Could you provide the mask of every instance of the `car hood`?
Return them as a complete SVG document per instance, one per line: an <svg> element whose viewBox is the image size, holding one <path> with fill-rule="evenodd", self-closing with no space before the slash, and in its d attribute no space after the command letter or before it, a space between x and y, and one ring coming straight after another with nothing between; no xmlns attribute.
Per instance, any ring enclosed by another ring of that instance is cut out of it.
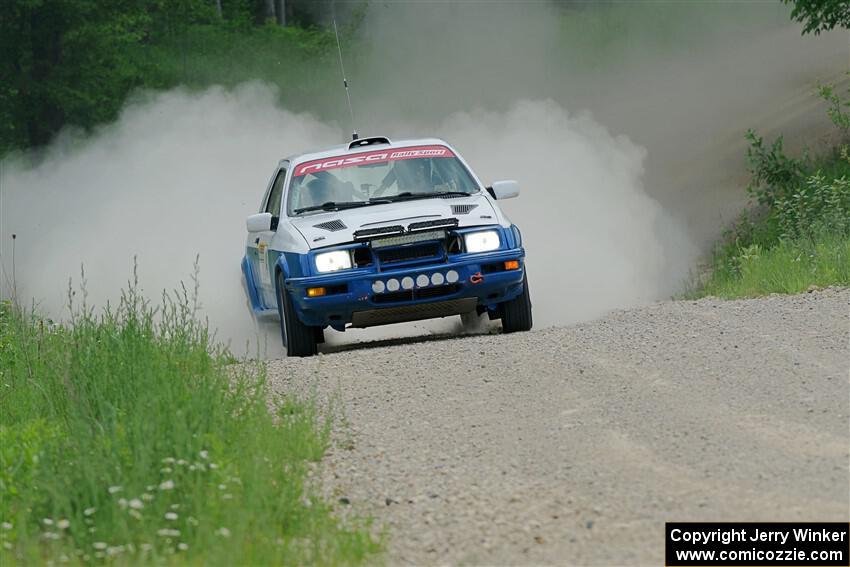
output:
<svg viewBox="0 0 850 567"><path fill-rule="evenodd" d="M481 194L476 194L469 197L437 198L412 200L309 215L288 219L293 227L303 235L311 249L326 247L350 242L354 240L354 232L363 229L378 228L386 226L399 225L406 227L411 223L449 218L457 218L460 227L499 223L498 216L488 200Z"/></svg>

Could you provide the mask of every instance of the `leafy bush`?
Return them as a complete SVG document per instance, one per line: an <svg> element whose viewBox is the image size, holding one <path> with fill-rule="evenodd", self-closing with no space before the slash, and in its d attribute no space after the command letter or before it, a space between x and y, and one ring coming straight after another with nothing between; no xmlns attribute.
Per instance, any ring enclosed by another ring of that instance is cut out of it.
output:
<svg viewBox="0 0 850 567"><path fill-rule="evenodd" d="M748 130L745 136L750 143L747 153L751 176L751 180L747 189L750 194L759 204L771 206L778 200L787 198L804 177L808 160L807 155L802 159L796 159L785 155L783 147L784 142L782 136L778 137L769 148L765 146L763 138L759 136L752 130Z"/></svg>
<svg viewBox="0 0 850 567"><path fill-rule="evenodd" d="M229 356L212 342L205 326L195 321L193 292L165 296L159 308L151 307L132 286L123 295L118 306L97 317L84 304L74 308L68 325L51 325L7 303L0 310L0 564L55 562L135 564L144 563L252 564L359 563L381 548L370 536L368 524L355 519L343 525L306 484L308 462L320 459L328 441L328 425L310 404L285 399L272 415L262 366L228 364Z"/></svg>
<svg viewBox="0 0 850 567"><path fill-rule="evenodd" d="M831 87L820 87L820 94L829 104L828 115L842 134L844 142L825 158L813 160L806 154L800 159L785 155L781 136L769 146L751 129L746 136L750 143L747 153L751 176L748 192L759 207L745 212L732 227L725 232L713 255L711 274L685 295L692 296L715 294L731 297L776 292L799 292L811 285L850 285L848 273L848 259L850 248L850 145L847 138L850 125L850 101L842 100Z"/></svg>
<svg viewBox="0 0 850 567"><path fill-rule="evenodd" d="M805 180L792 195L776 202L774 206L776 217L781 228L781 236L786 239L796 240L804 238L813 239L817 234L830 233L841 235L850 235L850 181L845 177L829 180L820 173L816 173Z"/></svg>

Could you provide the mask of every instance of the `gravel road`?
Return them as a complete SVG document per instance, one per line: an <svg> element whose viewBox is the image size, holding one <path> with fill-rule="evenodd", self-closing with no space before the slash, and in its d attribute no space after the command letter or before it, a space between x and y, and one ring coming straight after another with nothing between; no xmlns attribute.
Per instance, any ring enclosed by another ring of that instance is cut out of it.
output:
<svg viewBox="0 0 850 567"><path fill-rule="evenodd" d="M601 319L566 328L550 328L523 334L469 336L365 347L305 359L272 361L269 370L276 392L313 392L334 402L344 421L322 468L326 491L344 508L371 515L389 531L389 564L663 564L663 529L665 520L847 520L849 511L850 290L829 289L806 294L737 301L709 299L660 303L633 310L614 312Z"/></svg>

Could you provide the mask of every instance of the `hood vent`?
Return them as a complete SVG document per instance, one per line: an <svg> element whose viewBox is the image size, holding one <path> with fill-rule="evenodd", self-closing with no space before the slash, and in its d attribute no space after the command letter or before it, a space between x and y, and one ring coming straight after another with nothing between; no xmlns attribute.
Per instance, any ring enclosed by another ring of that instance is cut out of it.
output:
<svg viewBox="0 0 850 567"><path fill-rule="evenodd" d="M465 215L470 213L474 209L479 205L476 204L462 204L458 205L451 205L452 210L452 214L457 215Z"/></svg>
<svg viewBox="0 0 850 567"><path fill-rule="evenodd" d="M315 225L314 224L314 228L322 229L327 231L334 232L347 229L347 226L340 220L336 219Z"/></svg>

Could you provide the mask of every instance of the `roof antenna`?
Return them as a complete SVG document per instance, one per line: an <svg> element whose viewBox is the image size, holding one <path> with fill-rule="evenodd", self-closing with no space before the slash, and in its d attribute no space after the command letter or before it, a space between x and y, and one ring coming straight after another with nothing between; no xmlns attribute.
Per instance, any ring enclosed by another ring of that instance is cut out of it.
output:
<svg viewBox="0 0 850 567"><path fill-rule="evenodd" d="M359 137L354 126L355 121L348 84L346 79L338 33L336 21L334 17L333 21L335 36L338 49L339 61L346 95L352 123L352 140L356 141Z"/></svg>

